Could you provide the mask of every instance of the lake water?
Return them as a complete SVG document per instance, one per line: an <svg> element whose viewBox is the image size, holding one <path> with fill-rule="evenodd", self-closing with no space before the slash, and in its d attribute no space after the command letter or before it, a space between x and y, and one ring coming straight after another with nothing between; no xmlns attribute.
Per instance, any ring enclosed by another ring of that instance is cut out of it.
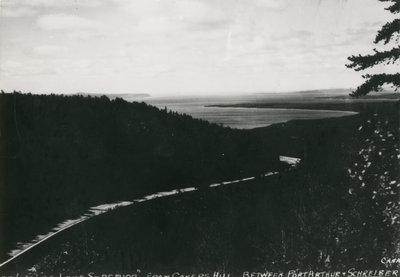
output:
<svg viewBox="0 0 400 277"><path fill-rule="evenodd" d="M251 103L264 102L269 99L276 101L282 96L272 95L251 95L228 97L153 97L138 99L133 99L128 96L124 97L126 101L143 101L162 109L166 108L173 111L190 115L195 118L203 119L213 123L221 124L232 128L245 129L249 129L268 126L272 124L285 122L298 119L306 120L339 117L357 114L356 113L347 111L308 110L304 109L286 109L264 108L250 108L228 107L207 107L208 105L225 104ZM288 101L288 99L295 99L286 95L282 101Z"/></svg>

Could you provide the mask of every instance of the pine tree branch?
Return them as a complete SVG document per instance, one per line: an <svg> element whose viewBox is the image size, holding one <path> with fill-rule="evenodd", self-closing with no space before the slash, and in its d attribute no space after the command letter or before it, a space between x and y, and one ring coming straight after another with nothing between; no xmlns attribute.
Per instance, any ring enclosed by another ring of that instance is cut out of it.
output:
<svg viewBox="0 0 400 277"><path fill-rule="evenodd" d="M374 49L375 54L362 56L362 55L348 57L348 60L352 62L352 63L346 65L346 67L351 68L352 68L357 71L363 70L370 67L374 66L380 63L384 63L384 62L388 64L393 63L400 58L400 47L396 47L389 51L385 51L381 52Z"/></svg>
<svg viewBox="0 0 400 277"><path fill-rule="evenodd" d="M400 12L400 0L380 0L378 1L385 2L390 2L394 3L390 6L384 9L390 11L391 13L396 14Z"/></svg>
<svg viewBox="0 0 400 277"><path fill-rule="evenodd" d="M396 14L400 12L400 1L397 1L396 3L391 6L385 9L387 10L394 14Z"/></svg>
<svg viewBox="0 0 400 277"><path fill-rule="evenodd" d="M379 43L380 41L384 41L384 44L386 44L391 40L392 36L396 33L400 34L400 19L395 19L394 21L386 23L381 29L378 33L375 39L374 43Z"/></svg>
<svg viewBox="0 0 400 277"><path fill-rule="evenodd" d="M363 70L381 63L395 63L400 57L400 45L390 50L381 52L375 49L374 50L375 54L362 56L362 55L348 57L348 60L352 63L345 65L349 68L352 68L357 71ZM396 88L396 92L400 87L400 73L388 74L380 74L370 75L368 74L363 76L365 82L349 95L356 97L366 95L372 91L380 91L384 85L389 84ZM386 23L377 34L374 43L378 43L382 41L386 44L391 40L393 36L400 33L400 19L396 19L391 22ZM395 14L400 13L400 0L378 0L381 2L391 2L390 6L385 9Z"/></svg>
<svg viewBox="0 0 400 277"><path fill-rule="evenodd" d="M376 91L377 92L381 90L383 85L388 84L392 84L395 88L396 86L396 90L400 88L400 73L395 73L397 74L386 74L366 75L362 77L367 80L349 95L355 97L363 96L367 94L372 91Z"/></svg>

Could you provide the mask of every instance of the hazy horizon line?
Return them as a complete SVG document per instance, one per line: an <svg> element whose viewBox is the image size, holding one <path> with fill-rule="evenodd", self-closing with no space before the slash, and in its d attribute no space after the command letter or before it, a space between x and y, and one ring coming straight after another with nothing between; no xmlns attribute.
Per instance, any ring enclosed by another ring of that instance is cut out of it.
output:
<svg viewBox="0 0 400 277"><path fill-rule="evenodd" d="M16 92L24 94L47 95L55 94L58 95L80 95L78 94L94 95L149 95L146 97L158 97L181 96L189 96L187 97L196 96L229 96L233 95L237 96L242 95L268 94L293 93L302 93L322 91L351 91L356 88L341 88L324 88L312 89L290 90L258 91L236 92L216 92L212 93L208 92L178 92L172 93L132 92L95 92L87 91L65 92L45 92L29 91L17 90L19 89L8 90L0 89L6 93L11 93Z"/></svg>

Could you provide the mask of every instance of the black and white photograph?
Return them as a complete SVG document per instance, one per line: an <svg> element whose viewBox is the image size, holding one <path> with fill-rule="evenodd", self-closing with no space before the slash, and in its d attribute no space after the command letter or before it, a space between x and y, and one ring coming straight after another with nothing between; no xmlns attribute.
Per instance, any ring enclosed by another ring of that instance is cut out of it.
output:
<svg viewBox="0 0 400 277"><path fill-rule="evenodd" d="M0 0L0 277L400 277L400 0Z"/></svg>

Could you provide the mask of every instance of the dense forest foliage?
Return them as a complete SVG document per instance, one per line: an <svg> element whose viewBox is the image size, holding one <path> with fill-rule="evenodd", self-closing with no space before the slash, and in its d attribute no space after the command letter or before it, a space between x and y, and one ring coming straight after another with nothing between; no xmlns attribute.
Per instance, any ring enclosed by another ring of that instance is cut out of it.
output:
<svg viewBox="0 0 400 277"><path fill-rule="evenodd" d="M249 183L205 190L177 197L161 199L120 210L88 222L68 232L51 243L36 250L25 262L35 267L39 272L132 272L138 268L146 272L170 273L177 271L188 273L221 271L241 276L243 271L265 272L270 271L304 270L325 271L333 270L398 268L397 264L385 265L380 262L383 257L397 257L400 237L399 196L400 179L399 174L399 103L369 103L358 116L310 121L296 121L248 131L255 136L263 136L280 151L301 156L303 160L300 166L294 169L281 170L279 175L271 178L258 178Z"/></svg>
<svg viewBox="0 0 400 277"><path fill-rule="evenodd" d="M15 159L15 164L4 166L24 171L24 175L13 171L5 177L18 186L25 185L23 192L29 189L37 199L59 193L57 201L64 207L73 207L64 196L74 199L88 195L110 200L124 198L162 188L165 179L177 184L201 185L212 179L231 180L242 174L254 174L278 168L278 175L214 189L203 187L198 191L141 203L105 214L78 225L33 249L9 265L10 272L28 270L38 276L44 273L84 274L89 272L106 273L131 273L141 268L143 274L149 272L167 274L177 271L182 273L211 272L215 270L241 275L242 271L331 270L347 270L353 266L359 270L386 268L381 262L382 257L398 257L400 248L399 153L399 102L368 101L355 107L359 114L354 116L317 120L294 121L246 131L232 130L137 103L127 103L121 100L110 101L105 98L10 95L1 95L9 101L8 126L13 126L15 141L5 140L2 126L2 144L13 145L5 161ZM61 158L45 160L56 164L45 171L33 172L26 165L31 162L29 130L35 130L35 135L46 134L46 142L51 141L54 122L50 114L69 114L70 118L79 114L73 122L77 128L64 123L63 129L75 128L79 138L70 133L61 132L69 137L61 144L43 145L38 142L34 144L41 158L49 147L59 148L72 164L64 165ZM32 112L22 120L22 113L15 129L14 113L23 110L33 111L35 101L42 103L36 111L51 109L52 113L40 116L45 128L32 124ZM46 183L53 193L39 195L35 191L44 181L26 182L26 177L41 176L45 181L48 174L62 185L52 188L52 183ZM283 168L275 163L278 154L303 158L298 168ZM172 153L178 157L189 157L181 167L191 171L174 171L176 161L164 153ZM78 144L94 130L100 130L96 135L85 140L85 146ZM178 138L167 130L180 130L179 144L173 144ZM138 133L150 141L135 140L132 145L129 138L139 138ZM67 113L68 105L81 108ZM134 126L131 133L125 134L130 122ZM107 153L91 157L99 151L97 146ZM129 154L142 153L138 161ZM56 103L49 107L41 101ZM73 182L66 182L62 179L75 178ZM109 110L111 116L100 116ZM63 189L71 183L74 189ZM90 151L88 157L83 156L84 151ZM191 173L197 182L191 182ZM130 158L137 163L125 162ZM204 173L196 176L197 169ZM14 199L22 196L15 192ZM25 199L32 197L23 193ZM86 145L92 140L95 145ZM139 148L135 148L136 143L141 143ZM12 198L7 205L12 206Z"/></svg>
<svg viewBox="0 0 400 277"><path fill-rule="evenodd" d="M129 103L119 98L111 101L106 97L96 97L22 94L18 93L0 93L0 159L1 163L0 224L0 249L4 251L9 250L16 241L25 241L38 234L46 232L57 223L68 218L76 216L90 206L121 200L130 200L153 192L191 186L201 186L216 181L234 177L253 175L259 172L270 170L277 166L278 156L274 148L266 145L264 139L239 130L233 130L166 110L161 110L143 103Z"/></svg>

